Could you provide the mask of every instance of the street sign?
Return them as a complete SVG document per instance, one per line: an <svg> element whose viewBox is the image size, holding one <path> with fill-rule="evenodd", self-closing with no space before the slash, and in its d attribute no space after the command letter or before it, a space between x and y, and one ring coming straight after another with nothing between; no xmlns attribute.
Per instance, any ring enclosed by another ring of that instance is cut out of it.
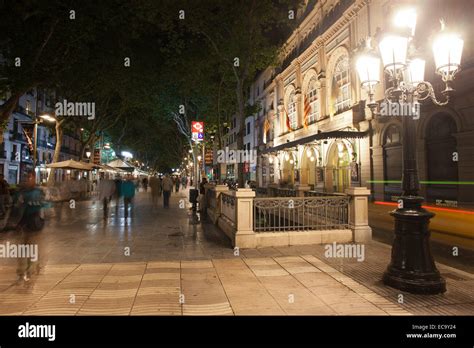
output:
<svg viewBox="0 0 474 348"><path fill-rule="evenodd" d="M204 138L204 122L192 121L191 129L192 133L192 140L197 141L202 141Z"/></svg>

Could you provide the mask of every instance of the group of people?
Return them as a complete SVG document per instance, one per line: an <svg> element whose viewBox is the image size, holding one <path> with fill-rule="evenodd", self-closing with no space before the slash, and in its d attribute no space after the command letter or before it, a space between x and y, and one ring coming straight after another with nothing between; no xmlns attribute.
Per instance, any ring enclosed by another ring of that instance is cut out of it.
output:
<svg viewBox="0 0 474 348"><path fill-rule="evenodd" d="M159 198L163 193L163 204L164 208L169 208L169 200L174 187L175 192L179 192L181 184L185 189L187 186L187 178L183 176L184 177L176 177L178 176L171 177L167 174L163 177L150 177L150 185L153 203L156 207Z"/></svg>
<svg viewBox="0 0 474 348"><path fill-rule="evenodd" d="M124 214L127 219L128 215L128 211L136 192L139 188L141 186L146 193L150 186L153 205L157 206L159 198L163 196L163 208L169 208L169 202L172 191L179 192L180 186L186 189L188 181L187 177L172 177L167 174L162 177L153 176L149 178L138 179L134 179L131 175L127 175L124 179L120 178L117 178L113 180L101 178L99 185L99 200L103 202L104 219L108 217L108 205L114 196L116 199L116 207L118 208L121 199L123 198L124 206L125 210Z"/></svg>
<svg viewBox="0 0 474 348"><path fill-rule="evenodd" d="M114 196L116 200L116 208L118 209L121 200L123 197L124 207L124 214L125 218L128 218L128 214L129 208L135 195L136 186L132 175L129 174L123 179L119 177L114 180L102 178L99 183L99 198L103 203L104 219L108 218L108 210L109 204Z"/></svg>

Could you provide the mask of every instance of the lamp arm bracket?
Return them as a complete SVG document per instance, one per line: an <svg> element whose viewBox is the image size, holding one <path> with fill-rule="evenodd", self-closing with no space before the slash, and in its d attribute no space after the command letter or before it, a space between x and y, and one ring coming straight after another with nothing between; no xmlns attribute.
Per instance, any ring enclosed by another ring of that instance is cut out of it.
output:
<svg viewBox="0 0 474 348"><path fill-rule="evenodd" d="M438 100L435 94L434 88L433 87L431 83L427 81L419 82L414 91L415 96L419 101L423 101L428 99L429 97L433 103L439 106L444 106L448 104L450 100L449 95L450 94L445 93L445 100L443 101Z"/></svg>

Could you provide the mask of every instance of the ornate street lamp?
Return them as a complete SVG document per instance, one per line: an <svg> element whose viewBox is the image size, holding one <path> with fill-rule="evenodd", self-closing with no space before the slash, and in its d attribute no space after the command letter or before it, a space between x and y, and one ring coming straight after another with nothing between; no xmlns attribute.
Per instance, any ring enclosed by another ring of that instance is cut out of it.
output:
<svg viewBox="0 0 474 348"><path fill-rule="evenodd" d="M434 214L422 208L423 197L419 197L419 182L417 168L415 123L417 114L405 115L398 114L402 119L403 165L402 192L397 209L391 212L395 220L395 236L392 249L391 261L383 277L383 282L392 287L413 293L430 294L446 292L446 283L435 266L429 243L430 233L428 229L429 222ZM385 103L400 106L406 105L412 112L419 109L419 101L431 100L435 105L447 105L454 90L450 84L459 70L464 41L457 35L446 30L443 21L441 31L434 40L433 47L436 69L436 73L440 75L445 84L443 93L444 101L437 100L432 84L424 80L425 61L418 57L409 57L408 53L416 27L416 10L407 8L404 13L396 15L397 32L384 34L379 41L379 49L384 71L388 76L389 86L385 91ZM356 67L362 86L368 93L367 105L374 115L381 115L382 106L374 100L374 88L380 81L380 58L370 46L370 40L368 40L365 48L357 56Z"/></svg>

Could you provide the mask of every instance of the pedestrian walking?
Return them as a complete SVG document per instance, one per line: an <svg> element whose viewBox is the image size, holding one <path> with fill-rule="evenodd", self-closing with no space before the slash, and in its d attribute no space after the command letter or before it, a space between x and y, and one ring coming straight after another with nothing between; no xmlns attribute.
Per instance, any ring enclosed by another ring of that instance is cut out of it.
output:
<svg viewBox="0 0 474 348"><path fill-rule="evenodd" d="M115 183L115 190L116 206L116 210L118 210L120 204L120 200L122 196L122 181L119 175L114 181Z"/></svg>
<svg viewBox="0 0 474 348"><path fill-rule="evenodd" d="M201 182L199 186L199 191L200 195L199 200L199 210L201 214L204 214L205 212L206 206L205 201L206 203L206 196L205 198L206 191L205 186L208 182L206 177L203 177Z"/></svg>
<svg viewBox="0 0 474 348"><path fill-rule="evenodd" d="M158 178L159 184L158 196L161 197L163 190L162 181L163 183L163 179L161 176Z"/></svg>
<svg viewBox="0 0 474 348"><path fill-rule="evenodd" d="M181 178L177 177L175 179L175 192L179 192L180 184L180 179Z"/></svg>
<svg viewBox="0 0 474 348"><path fill-rule="evenodd" d="M173 189L173 182L171 178L170 178L168 174L166 174L162 181L163 197L164 199L163 204L164 208L169 208L169 201L172 189Z"/></svg>
<svg viewBox="0 0 474 348"><path fill-rule="evenodd" d="M116 185L114 181L109 179L101 179L99 183L99 200L103 202L103 216L105 220L108 216L108 210L109 204L116 190Z"/></svg>
<svg viewBox="0 0 474 348"><path fill-rule="evenodd" d="M41 232L44 226L44 220L42 212L45 197L43 191L36 187L36 178L34 170L27 173L26 180L20 185L20 189L15 196L14 207L14 211L11 217L15 224L19 240L17 244L31 246L30 254L23 257L19 257L17 271L18 281L23 281L28 282L33 274L39 274L40 268L40 255L42 255L42 241Z"/></svg>
<svg viewBox="0 0 474 348"><path fill-rule="evenodd" d="M135 186L131 175L129 175L122 183L122 194L124 198L124 214L125 218L128 218L128 211L129 207L132 203L135 193Z"/></svg>
<svg viewBox="0 0 474 348"><path fill-rule="evenodd" d="M154 206L157 206L160 193L161 189L161 184L160 179L154 176L152 176L149 181L150 188L151 190L152 202Z"/></svg>
<svg viewBox="0 0 474 348"><path fill-rule="evenodd" d="M143 177L142 184L143 188L146 193L147 191L148 185L149 181L148 183L148 179L146 176L144 179Z"/></svg>
<svg viewBox="0 0 474 348"><path fill-rule="evenodd" d="M185 190L187 187L187 178L188 177L184 176L182 178L182 185Z"/></svg>

